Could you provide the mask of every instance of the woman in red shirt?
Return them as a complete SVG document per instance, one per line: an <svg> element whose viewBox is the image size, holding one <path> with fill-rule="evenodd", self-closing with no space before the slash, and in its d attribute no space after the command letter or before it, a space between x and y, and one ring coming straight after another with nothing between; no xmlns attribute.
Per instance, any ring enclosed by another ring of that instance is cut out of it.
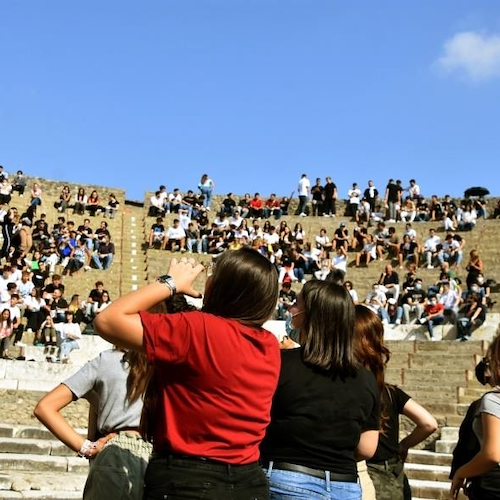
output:
<svg viewBox="0 0 500 500"><path fill-rule="evenodd" d="M176 293L199 297L192 284L205 267L192 261L172 259L168 275L117 300L96 317L95 326L103 337L120 346L145 351L155 370L156 391L159 399L159 409L153 431L153 453L146 476L146 499L187 498L259 500L269 498L266 479L259 466L259 446L270 419L271 402L279 378L280 356L277 339L261 326L274 312L278 297L277 276L274 266L264 257L250 248L226 252L219 257L213 273L207 280L202 311L170 314L151 314L145 310Z"/></svg>

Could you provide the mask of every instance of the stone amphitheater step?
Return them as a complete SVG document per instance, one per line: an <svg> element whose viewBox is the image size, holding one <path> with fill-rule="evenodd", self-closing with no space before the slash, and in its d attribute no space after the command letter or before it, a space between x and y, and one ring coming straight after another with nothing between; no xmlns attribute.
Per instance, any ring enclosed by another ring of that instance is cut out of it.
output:
<svg viewBox="0 0 500 500"><path fill-rule="evenodd" d="M8 438L4 437L0 439L0 449L3 453L22 454L50 455L55 456L75 456L74 451L67 447L59 441L55 440L31 438L25 438L21 439L17 437Z"/></svg>
<svg viewBox="0 0 500 500"><path fill-rule="evenodd" d="M453 439L454 440L440 440L436 442L435 447L435 451L438 453L452 453L456 446L457 441Z"/></svg>
<svg viewBox="0 0 500 500"><path fill-rule="evenodd" d="M407 464L414 464L435 465L444 466L450 466L452 461L452 455L447 453L439 453L431 451L423 450L410 450L408 454L407 460Z"/></svg>
<svg viewBox="0 0 500 500"><path fill-rule="evenodd" d="M409 481L412 489L412 494L414 497L425 498L436 500L449 500L450 496L450 482L441 482L429 480L424 480L412 479ZM469 500L466 496L461 493L458 497L459 500Z"/></svg>
<svg viewBox="0 0 500 500"><path fill-rule="evenodd" d="M54 440L53 434L46 428L42 426L28 425L0 424L0 437L5 438L15 438L19 440L26 439L49 440ZM83 428L76 428L75 430L83 436L87 436L87 430Z"/></svg>
<svg viewBox="0 0 500 500"><path fill-rule="evenodd" d="M32 500L74 500L82 498L82 491L56 491L50 490L42 491L26 490L24 491L0 491L0 500L17 500L21 499Z"/></svg>
<svg viewBox="0 0 500 500"><path fill-rule="evenodd" d="M16 470L46 472L67 472L88 473L88 461L82 458L73 456L53 456L30 454L0 453L0 470L7 470L12 471Z"/></svg>
<svg viewBox="0 0 500 500"><path fill-rule="evenodd" d="M449 466L421 464L415 463L406 463L405 466L405 472L409 479L423 480L432 481L447 482L449 476L450 470Z"/></svg>
<svg viewBox="0 0 500 500"><path fill-rule="evenodd" d="M453 367L455 366L468 367L473 370L477 364L481 360L482 355L469 353L465 354L457 354L453 352L452 353L448 352L446 356L441 355L442 351L438 351L440 355L429 355L430 351L423 351L415 353L409 355L410 368L425 367L433 366L437 368L446 367Z"/></svg>

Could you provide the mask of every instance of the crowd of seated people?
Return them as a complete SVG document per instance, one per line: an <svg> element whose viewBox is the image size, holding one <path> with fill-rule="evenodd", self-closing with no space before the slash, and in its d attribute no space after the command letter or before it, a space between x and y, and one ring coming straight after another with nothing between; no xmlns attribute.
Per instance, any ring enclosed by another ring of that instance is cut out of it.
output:
<svg viewBox="0 0 500 500"><path fill-rule="evenodd" d="M372 229L363 219L357 223L351 237L345 223L341 222L330 237L326 228L322 228L317 235L307 235L300 222L291 226L278 215L278 220L258 218L265 216L264 205L258 193L253 197L246 196L248 208L247 218L243 217L241 206L231 193L224 200L221 210L210 223L207 213L203 211L191 218L185 209L178 208L177 216L168 228L164 226L162 217L158 217L150 230L149 244L160 248L207 254L216 257L226 250L237 249L244 245L252 246L268 257L277 267L279 281L287 292L280 302L277 314L278 318L286 318L285 310L294 302L288 299L289 284L305 281L308 275L313 279L328 279L332 272L344 278L349 271L348 252L355 252L354 266L369 265L372 260L389 260L385 271L364 302L379 314L384 323L396 325L415 323L426 324L430 338L435 338L433 327L446 321L456 324L460 339L468 339L472 330L484 322L489 300L488 287L480 291L482 303L473 307L475 290L478 286L473 256L467 266L466 289L462 289L456 274L461 269L466 239L451 228L442 238L433 227L421 241L411 222L407 222L402 231L395 226L386 227L384 220L377 221ZM416 273L420 267L440 270L439 279L426 290ZM404 281L400 284L399 277L392 264L400 269L409 269ZM485 280L480 274L479 281ZM439 220L435 212L434 219ZM351 283L351 292L355 294Z"/></svg>
<svg viewBox="0 0 500 500"><path fill-rule="evenodd" d="M37 214L37 209L44 206L42 187L35 182L29 191L29 200L23 201L27 185L25 176L20 170L12 181L12 192L17 193L17 200L10 197L0 199L3 203L0 209L0 223L2 231L0 291L0 313L2 317L2 326L0 330L0 357L10 357L9 348L13 343L23 347L22 337L25 330L34 334L35 345L44 345L48 360L67 362L71 351L78 347L78 340L86 324L90 324L95 316L110 303L109 293L105 290L102 282L98 282L87 298L82 299L77 294L69 299L65 297L64 276L78 274L81 270L108 269L112 264L115 250L106 220L102 220L97 228L92 228L91 218L86 218L80 226L65 217L71 207L78 213L78 206L73 207L70 186L64 186L56 205L59 215L55 221L49 221L45 213ZM119 205L114 195L110 195L108 205L102 209L102 215L113 218ZM7 176L0 167L0 181L4 186ZM28 204L25 210L18 209L15 205L22 206ZM88 211L85 205L82 214Z"/></svg>
<svg viewBox="0 0 500 500"><path fill-rule="evenodd" d="M434 326L447 322L457 326L457 340L468 340L475 329L484 323L488 309L494 305L490 296L492 280L484 277L484 266L477 250L471 250L466 269L466 279L462 280L458 277L456 268L444 259L439 266L439 273L434 282L425 287L422 278L418 277L418 267L413 263L408 266L407 272L402 280L391 264L387 264L378 281L374 283L363 302L377 313L385 324L397 325L404 324L421 324L426 326L430 339L435 341Z"/></svg>

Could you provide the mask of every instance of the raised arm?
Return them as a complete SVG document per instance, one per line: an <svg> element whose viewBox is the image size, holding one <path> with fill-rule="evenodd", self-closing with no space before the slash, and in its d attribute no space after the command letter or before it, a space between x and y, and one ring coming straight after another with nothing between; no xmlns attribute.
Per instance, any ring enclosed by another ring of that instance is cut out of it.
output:
<svg viewBox="0 0 500 500"><path fill-rule="evenodd" d="M138 350L143 350L143 329L139 314L140 311L147 310L156 304L170 297L172 293L168 285L158 282L154 282L119 298L98 315L94 321L94 325L98 333L105 339L118 346ZM194 290L193 285L196 278L204 269L203 265L195 263L193 259L178 261L172 258L168 273L173 279L177 292L199 298L199 293Z"/></svg>

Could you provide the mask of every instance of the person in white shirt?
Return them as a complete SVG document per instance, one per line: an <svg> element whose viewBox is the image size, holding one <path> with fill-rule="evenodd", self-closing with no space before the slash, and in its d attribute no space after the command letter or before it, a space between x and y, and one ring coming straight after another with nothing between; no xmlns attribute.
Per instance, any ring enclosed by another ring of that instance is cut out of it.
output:
<svg viewBox="0 0 500 500"><path fill-rule="evenodd" d="M437 259L441 243L441 238L435 234L435 230L431 228L429 231L429 235L424 244L423 250L425 257L428 269L433 269L433 260Z"/></svg>
<svg viewBox="0 0 500 500"><path fill-rule="evenodd" d="M298 211L300 216L306 216L307 206L311 191L311 187L309 179L307 178L307 174L302 174L301 178L298 184L298 190L299 202Z"/></svg>
<svg viewBox="0 0 500 500"><path fill-rule="evenodd" d="M420 187L416 182L414 178L409 181L410 182L410 186L406 189L409 193L409 197L413 200L419 200L421 197L422 199Z"/></svg>
<svg viewBox="0 0 500 500"><path fill-rule="evenodd" d="M328 253L332 248L332 244L329 237L328 237L326 229L322 228L320 231L320 234L315 237L315 239L316 247L322 251L322 256L324 257L328 257Z"/></svg>
<svg viewBox="0 0 500 500"><path fill-rule="evenodd" d="M415 241L417 237L417 233L415 229L413 228L412 227L411 223L407 223L406 225L406 229L404 235L408 235L411 241Z"/></svg>
<svg viewBox="0 0 500 500"><path fill-rule="evenodd" d="M188 214L188 210L180 209L179 211L179 215L180 225L185 231L188 229L189 225L192 221Z"/></svg>
<svg viewBox="0 0 500 500"><path fill-rule="evenodd" d="M387 297L385 293L381 291L379 283L375 283L372 285L372 289L367 295L365 302L366 305L372 304L374 300L380 307L385 307L387 301Z"/></svg>
<svg viewBox="0 0 500 500"><path fill-rule="evenodd" d="M73 323L74 315L72 311L67 310L65 313L65 322L55 323L54 327L57 333L57 343L59 350L57 357L57 361L64 363L68 363L70 352L76 349L79 349L79 345L77 341L82 337L81 329L78 323Z"/></svg>
<svg viewBox="0 0 500 500"><path fill-rule="evenodd" d="M178 188L175 188L172 193L171 192L168 196L168 201L166 205L166 209L167 213L177 213L182 203L182 195L179 190Z"/></svg>
<svg viewBox="0 0 500 500"><path fill-rule="evenodd" d="M167 247L173 251L176 244L178 244L181 252L186 251L185 246L185 237L186 235L184 229L180 225L179 219L174 219L173 224L167 231L162 246L165 250Z"/></svg>
<svg viewBox="0 0 500 500"><path fill-rule="evenodd" d="M264 233L263 236L264 241L267 245L271 245L278 244L279 242L279 234L277 234L275 226L270 226L269 231L269 232Z"/></svg>
<svg viewBox="0 0 500 500"><path fill-rule="evenodd" d="M160 195L160 191L156 191L155 195L150 198L150 207L148 215L151 216L163 216L164 212L165 212L164 205L164 201L161 197Z"/></svg>
<svg viewBox="0 0 500 500"><path fill-rule="evenodd" d="M352 183L352 189L348 190L348 194L350 214L355 220L356 218L358 209L360 201L361 192L358 187L357 183Z"/></svg>
<svg viewBox="0 0 500 500"><path fill-rule="evenodd" d="M244 220L242 216L241 215L240 211L237 207L234 212L233 216L231 217L229 221L230 225L234 225L236 229L239 229L241 225Z"/></svg>

